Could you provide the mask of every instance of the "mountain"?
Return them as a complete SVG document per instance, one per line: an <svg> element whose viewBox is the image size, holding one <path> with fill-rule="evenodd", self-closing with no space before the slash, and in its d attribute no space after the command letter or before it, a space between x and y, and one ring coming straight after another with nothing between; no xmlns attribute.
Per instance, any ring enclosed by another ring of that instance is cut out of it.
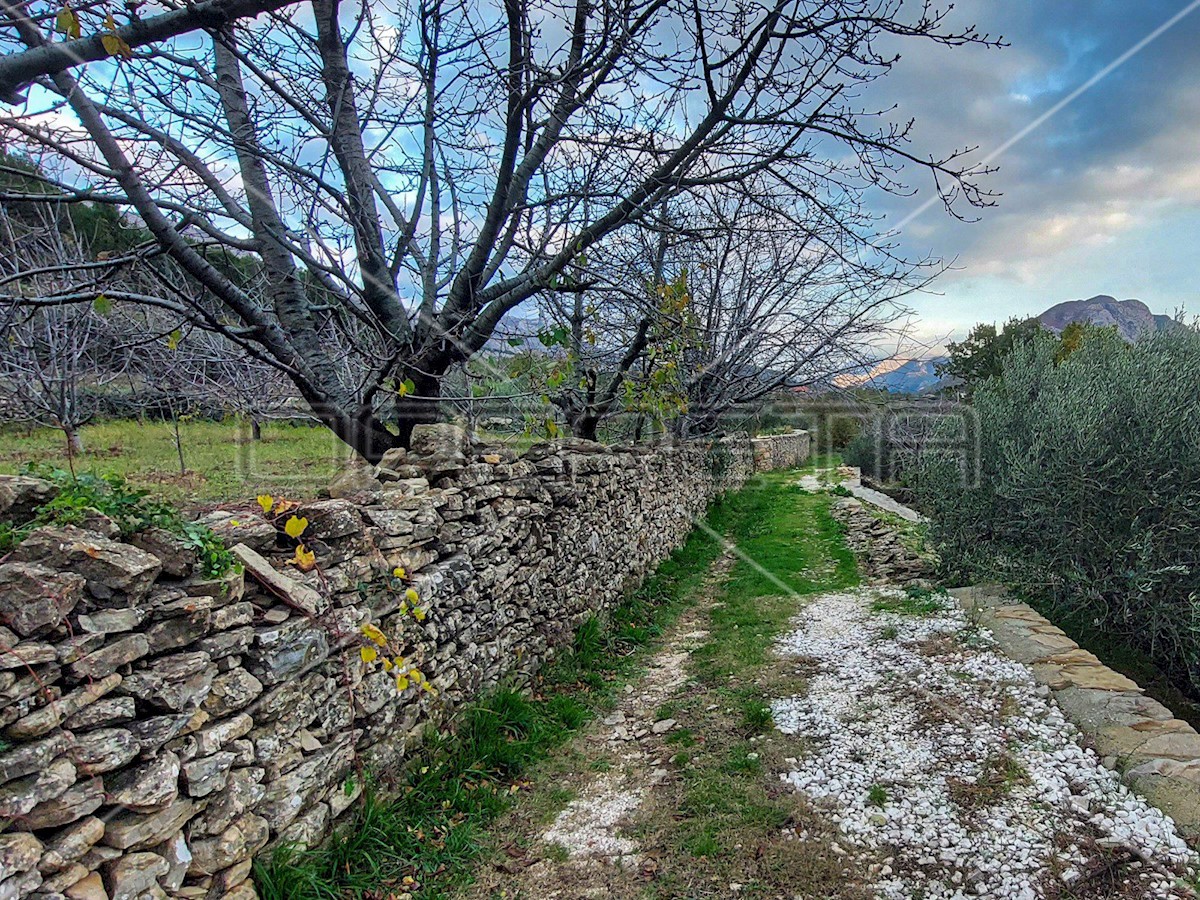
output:
<svg viewBox="0 0 1200 900"><path fill-rule="evenodd" d="M921 393L938 385L942 379L936 374L936 366L945 361L945 357L923 358L893 358L878 362L859 373L849 373L837 376L832 381L838 388L870 387L894 393L909 394Z"/></svg>
<svg viewBox="0 0 1200 900"><path fill-rule="evenodd" d="M1052 307L1041 314L1037 319L1049 330L1060 333L1073 322L1083 322L1105 327L1116 327L1119 334L1127 341L1135 341L1147 334L1168 330L1176 325L1170 316L1153 314L1143 302L1133 299L1119 301L1108 295L1099 295L1089 299L1063 302Z"/></svg>

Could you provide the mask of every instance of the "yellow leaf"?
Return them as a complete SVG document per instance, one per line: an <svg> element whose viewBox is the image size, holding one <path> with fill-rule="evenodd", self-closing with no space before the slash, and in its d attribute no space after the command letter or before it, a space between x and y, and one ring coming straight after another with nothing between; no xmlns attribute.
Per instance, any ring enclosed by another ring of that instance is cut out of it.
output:
<svg viewBox="0 0 1200 900"><path fill-rule="evenodd" d="M290 538L297 539L302 535L308 526L308 521L306 517L302 517L298 518L293 515L288 520L285 525L285 532Z"/></svg>
<svg viewBox="0 0 1200 900"><path fill-rule="evenodd" d="M132 49L120 35L117 30L117 25L111 13L105 18L104 25L109 31L100 37L105 50L108 54L128 60L132 58ZM174 343L178 344L178 338ZM171 349L176 348L171 345Z"/></svg>
<svg viewBox="0 0 1200 900"><path fill-rule="evenodd" d="M393 576L402 579L406 577L406 570L401 566L396 566L393 570Z"/></svg>
<svg viewBox="0 0 1200 900"><path fill-rule="evenodd" d="M182 334L180 329L177 328L168 334L166 342L169 350L176 350L182 338ZM101 38L107 52L113 53L114 51L109 48L109 43L110 35L105 35Z"/></svg>
<svg viewBox="0 0 1200 900"><path fill-rule="evenodd" d="M230 522L231 527L240 527L241 524L239 520L233 519Z"/></svg>
<svg viewBox="0 0 1200 900"><path fill-rule="evenodd" d="M419 622L423 622L426 617L426 611L420 608L415 608L413 611L413 616L415 620Z"/></svg>
<svg viewBox="0 0 1200 900"><path fill-rule="evenodd" d="M363 635L377 645L381 647L385 645L387 641L385 634L374 624L368 623L361 626L361 631Z"/></svg>
<svg viewBox="0 0 1200 900"><path fill-rule="evenodd" d="M302 544L298 544L292 562L302 571L306 572L312 570L315 566L315 553L309 550Z"/></svg>
<svg viewBox="0 0 1200 900"><path fill-rule="evenodd" d="M409 679L402 675L396 678L396 687L398 691L405 691L409 686Z"/></svg>
<svg viewBox="0 0 1200 900"><path fill-rule="evenodd" d="M69 38L78 39L81 35L81 26L78 18L69 4L65 3L57 15L55 21L55 29Z"/></svg>
<svg viewBox="0 0 1200 900"><path fill-rule="evenodd" d="M385 672L389 672L394 668L393 664L390 659L384 657L382 660L382 665ZM373 654L374 652L374 648L371 648Z"/></svg>
<svg viewBox="0 0 1200 900"><path fill-rule="evenodd" d="M274 498L268 494L261 494L256 499L265 514L269 514L274 506Z"/></svg>
<svg viewBox="0 0 1200 900"><path fill-rule="evenodd" d="M419 600L419 596L416 590L412 588L408 588L405 593L406 599L411 603L415 604Z"/></svg>
<svg viewBox="0 0 1200 900"><path fill-rule="evenodd" d="M409 605L405 602L401 602L398 610L401 615L407 614L409 610Z"/></svg>
<svg viewBox="0 0 1200 900"><path fill-rule="evenodd" d="M377 649L373 646L365 646L360 649L360 656L363 662L368 663L372 663L377 659L378 655ZM385 659L385 669L387 666L387 662Z"/></svg>

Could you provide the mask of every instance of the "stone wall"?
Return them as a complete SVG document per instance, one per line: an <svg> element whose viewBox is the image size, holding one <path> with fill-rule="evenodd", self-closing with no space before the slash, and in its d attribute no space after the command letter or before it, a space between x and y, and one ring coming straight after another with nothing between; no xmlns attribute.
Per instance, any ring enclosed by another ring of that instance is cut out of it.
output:
<svg viewBox="0 0 1200 900"><path fill-rule="evenodd" d="M334 496L268 515L254 503L211 513L204 519L231 547L242 565L220 579L201 576L194 553L170 532L152 530L121 541L112 522L95 515L81 526L44 526L32 532L0 566L0 856L0 898L256 897L249 875L253 856L279 840L314 844L357 799L355 772L395 770L426 727L515 672L529 674L571 638L582 621L608 608L680 544L716 493L739 486L755 468L794 464L807 435L654 448L608 448L580 441L539 446L522 455L470 446L455 428L432 425L416 434L412 451L392 451L376 471L350 471L330 488ZM0 478L0 519L26 520L53 490L35 478ZM308 521L300 540L315 554L315 567L302 572L283 526L292 516ZM374 655L403 657L420 672L399 684Z"/></svg>
<svg viewBox="0 0 1200 900"><path fill-rule="evenodd" d="M795 468L805 463L811 455L811 434L807 431L797 430L787 434L764 436L751 439L756 469L760 471Z"/></svg>

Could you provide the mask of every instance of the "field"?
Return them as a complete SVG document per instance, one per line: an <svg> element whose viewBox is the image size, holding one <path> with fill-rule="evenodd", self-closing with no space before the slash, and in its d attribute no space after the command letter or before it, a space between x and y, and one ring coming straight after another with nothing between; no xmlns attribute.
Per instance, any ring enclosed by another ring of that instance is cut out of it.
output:
<svg viewBox="0 0 1200 900"><path fill-rule="evenodd" d="M348 458L348 450L324 428L284 423L264 425L261 440L252 441L249 424L233 420L225 422L197 421L181 423L180 434L185 472L181 472L180 459L170 422L122 420L86 426L81 431L85 452L73 458L74 469L103 475L116 474L160 498L174 503L210 505L268 492L298 498L312 497L333 478ZM29 429L10 427L0 430L0 474L14 474L30 463L46 463L65 470L71 467L62 433L49 428Z"/></svg>

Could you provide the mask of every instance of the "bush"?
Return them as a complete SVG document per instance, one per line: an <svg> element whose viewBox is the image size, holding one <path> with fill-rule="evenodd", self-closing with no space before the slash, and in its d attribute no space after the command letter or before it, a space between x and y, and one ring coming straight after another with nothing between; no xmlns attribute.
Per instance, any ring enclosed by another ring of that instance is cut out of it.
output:
<svg viewBox="0 0 1200 900"><path fill-rule="evenodd" d="M102 477L89 473L73 474L44 464L25 467L25 473L54 483L59 488L54 498L37 509L34 519L26 523L0 522L0 553L10 552L35 526L47 524L68 525L83 525L93 513L99 513L114 521L123 539L151 527L162 528L179 537L183 544L197 555L201 571L208 577L221 577L236 564L233 555L210 529L185 518L173 507L150 498L147 492L130 487L121 477L113 475Z"/></svg>
<svg viewBox="0 0 1200 900"><path fill-rule="evenodd" d="M928 453L921 462L920 499L932 519L930 536L943 560L959 578L999 578L1015 584L1059 619L1101 632L1147 655L1156 665L1200 688L1200 609L1195 568L1200 555L1200 336L1194 329L1182 328L1128 345L1112 334L1097 335L1059 364L1056 339L1044 334L1018 344L1005 362L1001 376L980 387L975 396L979 436L977 455L965 461L949 454Z"/></svg>

